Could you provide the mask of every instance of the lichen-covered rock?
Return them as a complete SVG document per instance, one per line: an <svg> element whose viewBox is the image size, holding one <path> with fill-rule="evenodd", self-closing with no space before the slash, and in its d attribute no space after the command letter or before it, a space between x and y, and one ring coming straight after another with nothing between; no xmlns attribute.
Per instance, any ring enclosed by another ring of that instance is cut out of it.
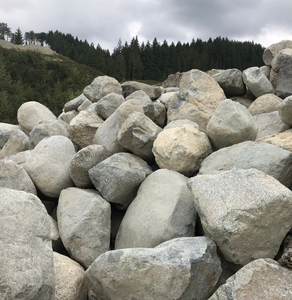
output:
<svg viewBox="0 0 292 300"><path fill-rule="evenodd" d="M194 236L195 230L196 213L191 192L189 191L187 186L188 178L177 172L165 169L159 169L147 177L140 186L136 197L128 208L121 224L116 240L115 249L132 248L151 248L171 239L179 237L189 237Z"/></svg>
<svg viewBox="0 0 292 300"><path fill-rule="evenodd" d="M85 280L88 286L99 296L106 300L131 299L180 300L204 300L209 297L220 275L221 271L220 261L217 256L216 251L216 245L212 240L205 237L191 237L187 238L179 238L163 243L156 247L151 249L140 248L138 249L129 249L110 251L103 254L85 271Z"/></svg>

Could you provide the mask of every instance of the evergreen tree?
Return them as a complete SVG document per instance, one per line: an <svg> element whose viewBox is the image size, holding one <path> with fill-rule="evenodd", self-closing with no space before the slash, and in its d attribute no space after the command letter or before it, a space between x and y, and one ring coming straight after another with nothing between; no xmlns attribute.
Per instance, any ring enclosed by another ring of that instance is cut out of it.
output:
<svg viewBox="0 0 292 300"><path fill-rule="evenodd" d="M6 37L7 41L8 39L11 35L11 28L8 27L7 23L2 23L4 22L0 23L0 39L6 40L5 39L5 35Z"/></svg>
<svg viewBox="0 0 292 300"><path fill-rule="evenodd" d="M23 45L24 42L22 33L20 29L19 27L13 35L11 42L12 42L17 45Z"/></svg>

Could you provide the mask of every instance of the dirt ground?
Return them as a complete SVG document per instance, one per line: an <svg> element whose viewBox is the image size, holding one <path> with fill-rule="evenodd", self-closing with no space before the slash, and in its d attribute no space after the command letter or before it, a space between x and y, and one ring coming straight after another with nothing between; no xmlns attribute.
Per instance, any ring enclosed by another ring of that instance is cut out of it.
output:
<svg viewBox="0 0 292 300"><path fill-rule="evenodd" d="M0 46L4 48L10 49L13 48L15 49L24 51L29 50L36 51L40 52L44 54L51 55L56 54L56 52L52 50L48 47L46 47L38 45L30 44L32 45L16 45L5 40L0 40Z"/></svg>

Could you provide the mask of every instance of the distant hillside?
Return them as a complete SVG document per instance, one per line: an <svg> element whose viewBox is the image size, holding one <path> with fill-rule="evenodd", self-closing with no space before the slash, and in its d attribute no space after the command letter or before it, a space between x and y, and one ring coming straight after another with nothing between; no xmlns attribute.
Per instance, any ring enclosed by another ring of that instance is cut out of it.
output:
<svg viewBox="0 0 292 300"><path fill-rule="evenodd" d="M81 94L85 86L91 83L94 78L104 74L86 65L77 63L72 60L53 51L49 48L36 45L18 46L2 40L0 42L0 122L17 123L17 110L22 103L29 101L37 101L45 105L50 109L58 116L60 113L65 103Z"/></svg>

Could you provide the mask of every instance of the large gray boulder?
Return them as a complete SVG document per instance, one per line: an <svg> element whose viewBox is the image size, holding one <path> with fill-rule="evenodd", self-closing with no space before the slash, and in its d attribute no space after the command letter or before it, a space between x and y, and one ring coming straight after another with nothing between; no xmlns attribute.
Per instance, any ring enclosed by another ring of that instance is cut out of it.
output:
<svg viewBox="0 0 292 300"><path fill-rule="evenodd" d="M83 148L92 144L93 143L93 139L97 130L101 125L104 121L95 113L90 113L86 111L82 110L84 111L79 112L79 114L70 121L69 128L69 137L72 141L74 143L80 147L81 148Z"/></svg>
<svg viewBox="0 0 292 300"><path fill-rule="evenodd" d="M142 90L139 90L134 92L127 97L126 96L126 101L133 99L139 102L142 108L143 108L144 114L152 120L154 119L154 108L153 103L149 96Z"/></svg>
<svg viewBox="0 0 292 300"><path fill-rule="evenodd" d="M256 115L253 117L257 128L258 128L257 136L256 139L259 139L273 134L280 133L284 131L289 129L290 127L282 121L280 115L278 111L273 112L260 114ZM279 109L280 110L281 109L281 105L280 104Z"/></svg>
<svg viewBox="0 0 292 300"><path fill-rule="evenodd" d="M151 100L155 100L159 98L161 96L162 92L161 88L149 85L144 83L133 81L129 81L122 83L123 94L126 99L128 96L136 91L141 90L145 92L150 98Z"/></svg>
<svg viewBox="0 0 292 300"><path fill-rule="evenodd" d="M287 97L292 95L292 83L291 79L292 75L292 56L286 56L283 60L281 67L279 71L278 76L276 90L276 95L283 99Z"/></svg>
<svg viewBox="0 0 292 300"><path fill-rule="evenodd" d="M105 120L103 124L99 127L95 134L93 139L93 143L105 146L112 154L119 152L127 151L126 149L120 145L117 139L117 135L120 129L125 121L129 116L129 115L135 111L142 113L144 112L141 106L138 101L134 100L129 100L120 105L119 107L110 117Z"/></svg>
<svg viewBox="0 0 292 300"><path fill-rule="evenodd" d="M20 152L25 151L31 149L31 141L28 135L25 134L22 130L18 129L15 129L10 135L8 140L0 152L0 159L4 158L8 156L14 155Z"/></svg>
<svg viewBox="0 0 292 300"><path fill-rule="evenodd" d="M94 190L87 190L76 188L67 188L62 191L60 195L57 211L58 224L60 236L64 245L71 257L86 268L88 268L99 255L109 250L110 240L110 215L111 213L110 204L102 198L98 192Z"/></svg>
<svg viewBox="0 0 292 300"><path fill-rule="evenodd" d="M126 120L119 131L117 137L118 141L122 146L141 158L149 162L154 162L154 156L152 152L153 143L157 136L157 135L163 130L159 127L148 117L145 114L137 112L133 112Z"/></svg>
<svg viewBox="0 0 292 300"><path fill-rule="evenodd" d="M91 102L96 102L98 101L105 96L109 94L114 93L120 95L122 95L122 88L118 81L114 78L107 76L97 76L92 82L92 83L84 88L83 93Z"/></svg>
<svg viewBox="0 0 292 300"><path fill-rule="evenodd" d="M73 157L70 164L70 174L71 178L76 186L80 188L92 188L93 185L89 177L88 171L96 165L102 161L110 156L109 152L104 146L98 145L90 145L78 151Z"/></svg>
<svg viewBox="0 0 292 300"><path fill-rule="evenodd" d="M10 160L0 160L0 187L4 187L17 190L20 190L37 195L36 187L35 186L30 177L23 167L18 165L14 161Z"/></svg>
<svg viewBox="0 0 292 300"><path fill-rule="evenodd" d="M140 248L138 249L129 249L110 251L100 256L90 267L85 273L85 280L90 289L92 290L103 299L112 300L125 299L186 300L204 300L209 297L220 275L221 271L220 261L217 256L216 251L216 245L212 240L205 237L191 237L189 238L178 238L161 244L155 248L151 249Z"/></svg>
<svg viewBox="0 0 292 300"><path fill-rule="evenodd" d="M153 102L154 111L154 115L153 119L154 123L158 125L159 127L163 128L165 126L166 120L166 109L164 105L158 100L157 100Z"/></svg>
<svg viewBox="0 0 292 300"><path fill-rule="evenodd" d="M194 105L197 110L207 116L210 117L216 109L221 102L226 99L226 97L222 89L216 81L210 76L200 70L194 69L183 74L179 85L180 89L180 98Z"/></svg>
<svg viewBox="0 0 292 300"><path fill-rule="evenodd" d="M63 109L65 113L71 111L78 111L78 108L87 100L88 100L86 96L83 94L82 94L77 97L66 103L65 102L64 109Z"/></svg>
<svg viewBox="0 0 292 300"><path fill-rule="evenodd" d="M246 141L229 147L223 148L209 155L202 163L200 169L199 174L215 174L236 168L247 169L254 168L267 174L273 177L289 188L292 184L292 152L270 144L251 141Z"/></svg>
<svg viewBox="0 0 292 300"><path fill-rule="evenodd" d="M199 168L201 161L212 152L211 144L206 134L191 126L186 124L179 127L177 127L166 129L159 133L153 144L153 151L157 165L161 168L165 168L179 172L187 176L193 176L194 174Z"/></svg>
<svg viewBox="0 0 292 300"><path fill-rule="evenodd" d="M277 180L270 176L262 172L255 169L234 169L217 174L207 175L199 175L190 179L189 184L194 196L195 206L201 221L205 234L214 240L224 257L228 261L242 266L253 260L260 258L272 258L276 255L285 236L291 228L292 222L292 192Z"/></svg>
<svg viewBox="0 0 292 300"><path fill-rule="evenodd" d="M263 56L263 60L266 65L270 66L275 56L282 50L288 48L292 48L292 41L288 40L283 40L283 41L271 45L264 50Z"/></svg>
<svg viewBox="0 0 292 300"><path fill-rule="evenodd" d="M211 115L206 114L196 108L196 106L186 101L177 101L170 106L167 111L167 122L169 123L173 121L187 119L198 124L199 126L200 131L207 133L206 132L206 128L211 116Z"/></svg>
<svg viewBox="0 0 292 300"><path fill-rule="evenodd" d="M0 121L0 148L2 148L8 140L11 134L14 130L20 129L21 128L17 125L10 124L6 123L1 123Z"/></svg>
<svg viewBox="0 0 292 300"><path fill-rule="evenodd" d="M280 69L283 62L284 58L288 56L292 56L292 48L287 48L282 50L273 58L273 59L271 63L272 68L275 72L279 72Z"/></svg>
<svg viewBox="0 0 292 300"><path fill-rule="evenodd" d="M84 282L84 270L79 264L68 257L58 253L54 251L54 261L55 283L56 292L55 295L55 300L87 300L87 289Z"/></svg>
<svg viewBox="0 0 292 300"><path fill-rule="evenodd" d="M238 96L242 96L246 94L246 90L245 85L242 78L242 73L240 70L233 68L234 69L229 69L220 71L212 76L212 77L220 86L223 90L226 96L227 97Z"/></svg>
<svg viewBox="0 0 292 300"><path fill-rule="evenodd" d="M118 107L123 103L125 102L125 100L123 96L115 93L112 93L105 96L98 101L95 107L95 112L105 120L106 119L115 112Z"/></svg>
<svg viewBox="0 0 292 300"><path fill-rule="evenodd" d="M292 126L292 96L288 96L283 100L278 109L281 120L286 124L290 126Z"/></svg>
<svg viewBox="0 0 292 300"><path fill-rule="evenodd" d="M159 169L146 178L139 188L137 196L129 206L123 219L116 239L115 249L130 248L151 248L171 239L179 237L189 237L194 236L195 232L196 213L191 192L187 188L188 178L177 172L165 169Z"/></svg>
<svg viewBox="0 0 292 300"><path fill-rule="evenodd" d="M245 84L255 97L259 97L265 94L273 93L273 87L269 80L263 73L260 69L259 67L251 67L243 71L243 80Z"/></svg>
<svg viewBox="0 0 292 300"><path fill-rule="evenodd" d="M73 143L67 137L61 136L52 136L44 139L32 150L24 165L24 167L38 189L45 195L49 197L57 198L62 190L66 188L74 185L70 175L70 171L69 171L71 160L76 152Z"/></svg>
<svg viewBox="0 0 292 300"><path fill-rule="evenodd" d="M167 109L174 103L180 100L180 96L179 91L175 91L177 92L170 92L162 94L159 100Z"/></svg>
<svg viewBox="0 0 292 300"><path fill-rule="evenodd" d="M278 111L278 109L282 101L283 100L274 94L266 94L259 97L255 100L253 102L249 107L248 109L252 116L264 113L269 113L274 111Z"/></svg>
<svg viewBox="0 0 292 300"><path fill-rule="evenodd" d="M246 265L228 279L226 283L220 286L218 290L208 299L211 300L240 300L238 299L247 300L251 299L280 300L290 300L292 297L292 291L291 284L292 286L291 270L282 267L275 261L268 258L256 260Z"/></svg>
<svg viewBox="0 0 292 300"><path fill-rule="evenodd" d="M29 135L31 140L32 146L34 147L44 138L56 135L62 135L66 137L70 136L69 135L69 131L68 133L69 128L68 124L60 119L51 119L41 123L32 129Z"/></svg>
<svg viewBox="0 0 292 300"><path fill-rule="evenodd" d="M244 106L229 99L227 99L221 103L216 110L208 123L207 128L207 134L211 140L212 143L215 148L218 149L225 147L248 140L255 140L257 135L257 129L254 121L251 114Z"/></svg>
<svg viewBox="0 0 292 300"><path fill-rule="evenodd" d="M34 127L43 122L50 119L56 119L56 116L45 106L38 102L33 101L29 101L22 104L19 108L17 114L17 119L19 124L25 133L29 134L29 133Z"/></svg>
<svg viewBox="0 0 292 300"><path fill-rule="evenodd" d="M50 223L48 215L45 208L38 197L30 193L4 188L0 188L1 213L0 250L1 254L0 259L1 270L0 293L0 299L38 300L40 299L55 300L55 288L53 258L53 252L51 244L50 231Z"/></svg>
<svg viewBox="0 0 292 300"><path fill-rule="evenodd" d="M139 186L152 171L149 165L144 160L133 154L127 153L116 153L99 163L89 170L89 176L95 187L101 194L103 198L112 203L118 204L122 208L127 207L135 197Z"/></svg>

